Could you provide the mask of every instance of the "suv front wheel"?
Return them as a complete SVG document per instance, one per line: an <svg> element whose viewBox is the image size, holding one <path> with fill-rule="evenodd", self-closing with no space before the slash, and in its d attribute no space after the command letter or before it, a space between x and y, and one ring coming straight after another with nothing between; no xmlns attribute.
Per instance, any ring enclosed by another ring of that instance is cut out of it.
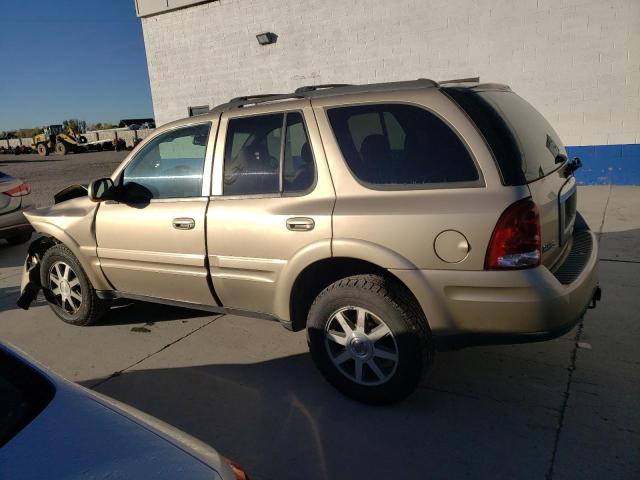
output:
<svg viewBox="0 0 640 480"><path fill-rule="evenodd" d="M402 400L414 391L433 359L433 344L427 322L420 308L409 294L399 285L389 279L375 275L358 275L342 279L329 286L318 295L309 312L307 326L310 351L315 364L330 383L345 395L362 402L373 404L386 404Z"/></svg>
<svg viewBox="0 0 640 480"><path fill-rule="evenodd" d="M46 251L43 256L40 271L41 283L45 297L54 313L65 322L73 325L82 326L92 325L100 321L105 315L109 308L108 302L99 298L77 259L69 249L63 244L57 244Z"/></svg>

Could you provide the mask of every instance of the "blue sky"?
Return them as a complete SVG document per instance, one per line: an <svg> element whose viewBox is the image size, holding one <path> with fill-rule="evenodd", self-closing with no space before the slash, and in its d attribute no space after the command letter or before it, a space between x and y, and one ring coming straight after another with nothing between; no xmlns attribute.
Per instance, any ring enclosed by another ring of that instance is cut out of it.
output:
<svg viewBox="0 0 640 480"><path fill-rule="evenodd" d="M143 37L140 20L135 16L134 0L1 0L0 5L0 131L59 123L68 118L79 118L91 123L98 121L116 122L123 118L147 117L153 114Z"/></svg>

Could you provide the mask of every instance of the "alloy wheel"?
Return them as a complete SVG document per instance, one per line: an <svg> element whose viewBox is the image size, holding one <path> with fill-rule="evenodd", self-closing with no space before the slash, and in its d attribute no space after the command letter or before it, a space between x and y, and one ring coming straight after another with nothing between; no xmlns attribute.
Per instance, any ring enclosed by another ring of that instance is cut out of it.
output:
<svg viewBox="0 0 640 480"><path fill-rule="evenodd" d="M352 306L348 306L339 310L332 315L326 325L325 332L325 346L328 354L335 367L345 376L360 385L374 386L386 383L394 374L398 365L399 353L396 340L390 329L382 319L365 308Z"/></svg>
<svg viewBox="0 0 640 480"><path fill-rule="evenodd" d="M74 315L82 305L82 288L78 277L72 268L66 262L58 261L53 264L49 271L50 289L58 306L62 308L66 313Z"/></svg>

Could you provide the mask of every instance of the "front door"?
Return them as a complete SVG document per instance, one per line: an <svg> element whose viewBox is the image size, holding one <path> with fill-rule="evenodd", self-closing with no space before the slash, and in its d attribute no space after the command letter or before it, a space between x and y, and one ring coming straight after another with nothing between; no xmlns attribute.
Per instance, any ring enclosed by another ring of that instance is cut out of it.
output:
<svg viewBox="0 0 640 480"><path fill-rule="evenodd" d="M105 201L99 207L96 219L97 252L103 272L115 288L122 293L208 305L216 305L209 286L206 259L206 245L205 218L209 196L202 193L210 188L206 179L211 176L205 173L210 166L214 139L210 140L211 122L178 127L159 134L142 148L123 169L115 180L119 190L118 201Z"/></svg>

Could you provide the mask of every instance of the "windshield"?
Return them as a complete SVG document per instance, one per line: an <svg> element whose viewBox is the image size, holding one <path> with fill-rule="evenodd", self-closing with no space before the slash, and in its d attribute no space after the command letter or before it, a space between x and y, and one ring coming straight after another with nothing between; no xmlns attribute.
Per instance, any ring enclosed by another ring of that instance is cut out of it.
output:
<svg viewBox="0 0 640 480"><path fill-rule="evenodd" d="M496 90L476 91L460 88L449 88L445 90L466 112L476 124L491 148L498 164L505 185L519 185L531 182L543 177L556 170L566 159L566 151L557 133L544 117L532 106L518 95L508 90Z"/></svg>

